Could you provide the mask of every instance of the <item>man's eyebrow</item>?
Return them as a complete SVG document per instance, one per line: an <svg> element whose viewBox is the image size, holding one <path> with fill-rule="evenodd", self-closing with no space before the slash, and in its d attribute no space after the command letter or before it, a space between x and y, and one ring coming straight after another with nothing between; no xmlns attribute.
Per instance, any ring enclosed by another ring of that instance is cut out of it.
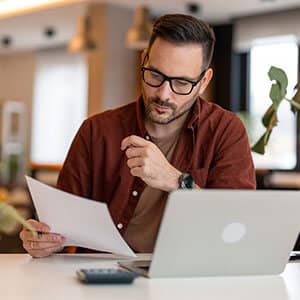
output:
<svg viewBox="0 0 300 300"><path fill-rule="evenodd" d="M165 74L150 64L147 66L147 67L153 70L165 75Z"/></svg>
<svg viewBox="0 0 300 300"><path fill-rule="evenodd" d="M157 71L159 73L172 78L186 80L190 81L194 81L198 80L198 78L194 78L183 76L169 76L165 74L158 69L153 66L150 64L149 63L148 68L149 68L153 70L153 71Z"/></svg>

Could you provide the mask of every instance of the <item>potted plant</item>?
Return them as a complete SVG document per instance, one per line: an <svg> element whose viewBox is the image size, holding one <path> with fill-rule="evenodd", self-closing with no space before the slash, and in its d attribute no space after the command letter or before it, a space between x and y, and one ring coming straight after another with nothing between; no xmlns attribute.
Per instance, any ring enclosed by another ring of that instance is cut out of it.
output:
<svg viewBox="0 0 300 300"><path fill-rule="evenodd" d="M288 83L288 79L286 73L282 69L272 66L269 70L268 75L270 79L273 83L270 90L269 96L272 102L272 103L265 113L262 118L262 125L266 128L265 132L256 143L252 146L251 150L256 153L263 154L265 153L265 148L268 142L273 129L277 126L278 122L277 113L279 107L282 101L287 101L290 103L292 112L295 113L300 109L300 94L299 83L294 87L295 93L292 99L288 99L286 96Z"/></svg>

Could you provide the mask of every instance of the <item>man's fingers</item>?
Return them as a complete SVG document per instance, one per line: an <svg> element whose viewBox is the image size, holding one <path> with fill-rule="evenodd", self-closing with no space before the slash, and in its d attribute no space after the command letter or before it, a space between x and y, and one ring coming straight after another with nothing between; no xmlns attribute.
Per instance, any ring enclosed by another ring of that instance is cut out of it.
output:
<svg viewBox="0 0 300 300"><path fill-rule="evenodd" d="M131 175L138 177L140 177L143 181L144 176L141 174L143 174L142 169L142 167L133 167L135 168L131 168L130 171Z"/></svg>
<svg viewBox="0 0 300 300"><path fill-rule="evenodd" d="M37 231L46 233L50 232L50 228L47 224L40 222L39 222L35 220L31 219L27 221L31 226L32 224L32 228L33 226Z"/></svg>
<svg viewBox="0 0 300 300"><path fill-rule="evenodd" d="M23 240L23 246L24 248L31 256L36 257L45 257L50 255L55 252L59 251L64 248L63 247L63 246L65 239L54 234L44 234L38 239L32 239ZM59 240L55 240L58 238L59 237Z"/></svg>
<svg viewBox="0 0 300 300"><path fill-rule="evenodd" d="M127 148L131 146L140 147L146 146L149 142L143 138L135 135L131 135L123 139L121 143L121 150L125 150Z"/></svg>
<svg viewBox="0 0 300 300"><path fill-rule="evenodd" d="M64 241L64 237L58 234L50 233L52 234L39 234L38 237L34 237L33 235L29 233L29 234L25 239L30 241L43 242L51 242L53 243L60 242Z"/></svg>
<svg viewBox="0 0 300 300"><path fill-rule="evenodd" d="M20 233L19 236L22 241L26 241L28 238L30 234L32 237L32 233L23 229Z"/></svg>
<svg viewBox="0 0 300 300"><path fill-rule="evenodd" d="M34 235L31 231L26 230L24 227L19 236L23 242L23 247L31 256L36 257L45 257L50 255L53 253L58 251L63 248L63 245L65 241L65 238L59 234L54 233L50 233L50 227L46 224L33 220L27 220L38 232L38 236Z"/></svg>
<svg viewBox="0 0 300 300"><path fill-rule="evenodd" d="M48 256L54 253L56 253L63 250L63 246L59 245L61 246L50 247L46 249L41 250L37 249L35 249L28 251L31 256L37 258L47 257Z"/></svg>
<svg viewBox="0 0 300 300"><path fill-rule="evenodd" d="M20 232L20 237L23 242L23 246L29 253L34 247L34 249L38 248L40 249L47 248L51 246L52 247L55 245L61 245L64 243L65 239L64 237L58 234L50 233L39 234L36 238L31 232L24 230Z"/></svg>
<svg viewBox="0 0 300 300"><path fill-rule="evenodd" d="M47 250L53 248L58 248L62 247L63 243L63 241L57 242L47 242L31 241L29 240L23 243L24 248L29 250L30 251L42 251Z"/></svg>
<svg viewBox="0 0 300 300"><path fill-rule="evenodd" d="M23 242L29 240L34 240L38 239L40 234L38 236L34 236L33 233L25 229L24 229L20 232L19 236L20 238Z"/></svg>
<svg viewBox="0 0 300 300"><path fill-rule="evenodd" d="M145 148L141 147L128 147L125 153L127 157L127 158L131 158L143 156L145 155Z"/></svg>
<svg viewBox="0 0 300 300"><path fill-rule="evenodd" d="M142 167L144 164L144 159L139 157L134 157L136 158L132 158L127 160L127 164L130 169L136 167Z"/></svg>

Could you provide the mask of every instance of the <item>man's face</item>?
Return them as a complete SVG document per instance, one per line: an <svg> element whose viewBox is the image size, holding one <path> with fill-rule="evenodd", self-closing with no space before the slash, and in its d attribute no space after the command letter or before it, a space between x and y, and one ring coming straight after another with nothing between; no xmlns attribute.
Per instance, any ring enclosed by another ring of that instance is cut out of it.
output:
<svg viewBox="0 0 300 300"><path fill-rule="evenodd" d="M159 38L157 38L152 46L148 57L146 58L144 66L162 73L167 76L184 78L193 81L197 81L203 69L203 54L201 45L195 44L177 45ZM151 121L158 124L168 124L181 116L191 108L200 92L202 93L205 89L201 88L202 80L193 88L191 93L187 95L178 95L172 90L168 81L166 81L159 87L151 87L143 81L142 84L142 91L147 118Z"/></svg>

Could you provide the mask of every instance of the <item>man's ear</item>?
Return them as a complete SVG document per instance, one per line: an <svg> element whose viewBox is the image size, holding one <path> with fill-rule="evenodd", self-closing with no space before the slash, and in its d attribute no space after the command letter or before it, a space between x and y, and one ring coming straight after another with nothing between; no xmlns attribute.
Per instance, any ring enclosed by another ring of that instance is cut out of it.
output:
<svg viewBox="0 0 300 300"><path fill-rule="evenodd" d="M213 76L213 70L214 69L210 68L206 70L205 74L202 79L200 83L200 86L199 95L203 94L208 85L211 80Z"/></svg>
<svg viewBox="0 0 300 300"><path fill-rule="evenodd" d="M142 65L148 52L147 49L144 49L141 54L141 65Z"/></svg>

